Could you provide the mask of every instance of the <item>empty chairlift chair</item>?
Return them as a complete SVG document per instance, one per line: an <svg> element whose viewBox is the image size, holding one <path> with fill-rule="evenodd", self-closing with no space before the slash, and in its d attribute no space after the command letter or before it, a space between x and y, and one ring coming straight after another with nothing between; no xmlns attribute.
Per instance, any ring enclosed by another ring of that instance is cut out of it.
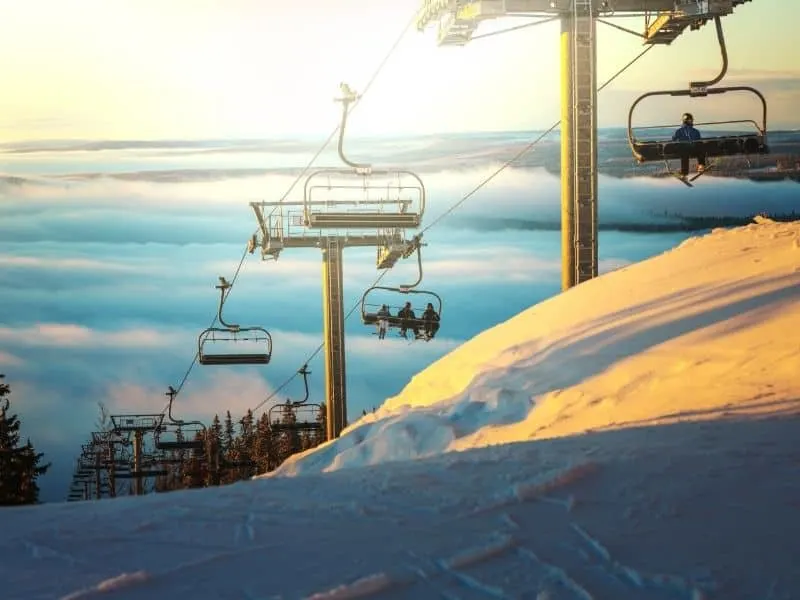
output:
<svg viewBox="0 0 800 600"><path fill-rule="evenodd" d="M407 170L375 170L368 164L353 162L345 156L343 146L349 106L359 98L345 83L340 85L344 97L336 99L343 104L338 143L338 155L348 168L328 168L319 170L309 175L304 185L303 226L314 229L412 229L420 226L425 209L426 195L425 188L419 176Z"/></svg>
<svg viewBox="0 0 800 600"><path fill-rule="evenodd" d="M186 424L185 426L177 425L168 426L164 424L155 434L155 446L157 450L164 451L182 451L186 450L195 451L202 451L205 447L205 443L202 435L203 431L199 424Z"/></svg>
<svg viewBox="0 0 800 600"><path fill-rule="evenodd" d="M203 365L264 365L270 363L272 350L272 339L270 333L262 327L242 327L237 324L229 324L223 319L222 312L227 290L232 286L224 278L220 277L220 284L214 287L220 290L220 297L218 313L218 320L222 327L210 327L201 333L198 340L198 362ZM247 351L233 352L229 351L237 344L247 344Z"/></svg>
<svg viewBox="0 0 800 600"><path fill-rule="evenodd" d="M306 364L297 372L303 376L305 391L304 400L296 401L291 401L287 399L285 403L272 406L269 411L268 416L270 427L273 432L296 432L305 431L318 433L322 431L322 412L323 408L321 404L308 403L309 394L308 377L310 373Z"/></svg>

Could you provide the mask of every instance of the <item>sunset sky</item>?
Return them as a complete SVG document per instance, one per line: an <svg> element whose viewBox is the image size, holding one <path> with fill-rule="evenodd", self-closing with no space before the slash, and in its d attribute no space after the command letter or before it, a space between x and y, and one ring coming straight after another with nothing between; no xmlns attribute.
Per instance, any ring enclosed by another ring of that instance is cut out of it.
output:
<svg viewBox="0 0 800 600"><path fill-rule="evenodd" d="M335 122L338 108L331 100L343 80L360 89L418 8L418 0L381 1L363 0L280 2L273 0L72 0L0 0L0 60L4 92L0 99L0 140L75 138L182 138L257 137L327 133ZM554 23L477 41L466 47L435 47L435 27L421 34L412 26L370 91L352 124L354 133L514 130L549 127L558 117L558 23ZM772 126L800 125L794 107L800 98L800 71L793 27L800 15L800 5L784 0L754 0L724 19L730 57L730 82L755 84L768 96ZM655 48L601 96L600 125L621 125L636 94L655 88L683 87L689 79L715 74L720 61L712 25L680 37L672 46ZM599 76L602 81L637 54L642 45L635 37L599 24ZM747 101L731 103L717 99L706 102L714 117L749 118L754 105ZM683 106L656 104L642 108L644 117L656 119L662 111L682 112ZM482 31L519 24L520 18L485 24ZM641 17L615 21L637 31L644 26Z"/></svg>

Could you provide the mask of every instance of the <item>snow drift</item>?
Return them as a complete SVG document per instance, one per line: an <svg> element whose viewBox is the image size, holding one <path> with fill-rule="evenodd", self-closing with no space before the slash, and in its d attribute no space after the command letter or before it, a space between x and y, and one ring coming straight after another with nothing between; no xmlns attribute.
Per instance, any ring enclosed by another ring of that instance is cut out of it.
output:
<svg viewBox="0 0 800 600"><path fill-rule="evenodd" d="M691 238L669 252L594 279L535 306L470 340L414 377L399 395L388 399L376 412L349 426L340 439L293 458L267 477L323 472L435 455L445 452L633 426L662 424L740 414L796 413L800 383L800 222L778 223L759 217L750 225L732 230L718 229L703 237Z"/></svg>

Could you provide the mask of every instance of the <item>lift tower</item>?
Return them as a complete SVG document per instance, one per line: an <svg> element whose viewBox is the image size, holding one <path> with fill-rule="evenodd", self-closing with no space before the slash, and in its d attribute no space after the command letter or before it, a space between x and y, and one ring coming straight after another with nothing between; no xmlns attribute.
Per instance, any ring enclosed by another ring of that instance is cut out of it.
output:
<svg viewBox="0 0 800 600"><path fill-rule="evenodd" d="M416 247L416 241L406 239L405 230L419 228L425 206L425 188L419 177L409 171L373 169L371 165L352 162L344 155L343 142L349 108L358 98L346 84L342 84L342 116L339 130L338 155L348 168L321 168L306 176L303 201L267 201L250 203L260 229L248 246L252 253L259 246L263 260L276 260L285 248L319 248L322 253L324 355L327 422L327 440L336 439L347 425L345 341L343 294L343 250L348 247L377 247L377 269L390 269L401 258L408 258Z"/></svg>
<svg viewBox="0 0 800 600"><path fill-rule="evenodd" d="M113 434L125 436L133 436L133 464L129 475L134 481L134 495L144 495L144 478L162 476L167 474L165 469L158 470L146 469L143 460L144 441L143 436L148 433L154 433L160 430L164 414L127 414L123 415L110 415ZM122 477L122 473L115 476Z"/></svg>
<svg viewBox="0 0 800 600"><path fill-rule="evenodd" d="M557 16L561 22L560 50L561 54L561 150L562 286L563 291L598 275L598 260L597 209L598 205L597 174L597 59L596 20L603 17L643 15L645 19L645 28L641 36L645 44L669 44L687 29L697 29L713 18L730 14L735 7L751 0L423 0L417 19L417 28L422 31L431 23L438 23L437 41L441 45L465 45L471 41L481 21L508 16L544 17L547 21Z"/></svg>

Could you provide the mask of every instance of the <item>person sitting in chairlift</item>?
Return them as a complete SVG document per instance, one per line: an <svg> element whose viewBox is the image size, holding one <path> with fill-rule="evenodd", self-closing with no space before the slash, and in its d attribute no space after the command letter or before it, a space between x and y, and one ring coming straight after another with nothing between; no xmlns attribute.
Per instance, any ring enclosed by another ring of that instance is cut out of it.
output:
<svg viewBox="0 0 800 600"><path fill-rule="evenodd" d="M410 324L415 336L418 337L419 333L419 329L416 321L416 317L410 302L406 302L404 307L398 311L397 317L401 320L401 328L399 333L402 337L407 338L407 330Z"/></svg>
<svg viewBox="0 0 800 600"><path fill-rule="evenodd" d="M424 337L428 342L434 337L440 326L440 317L433 307L432 303L428 303L426 309L423 313L422 317L424 325Z"/></svg>
<svg viewBox="0 0 800 600"><path fill-rule="evenodd" d="M683 142L693 142L701 140L701 133L693 126L693 115L690 113L684 113L682 117L682 126L676 130L672 137L672 141ZM706 156L701 152L694 152L682 156L680 173L683 178L688 176L690 156L695 156L697 159L697 173L704 173L706 165Z"/></svg>
<svg viewBox="0 0 800 600"><path fill-rule="evenodd" d="M390 316L390 312L388 307L386 304L382 304L380 309L376 313L378 318L377 325L378 333L378 337L381 341L384 339L388 328L388 317Z"/></svg>

